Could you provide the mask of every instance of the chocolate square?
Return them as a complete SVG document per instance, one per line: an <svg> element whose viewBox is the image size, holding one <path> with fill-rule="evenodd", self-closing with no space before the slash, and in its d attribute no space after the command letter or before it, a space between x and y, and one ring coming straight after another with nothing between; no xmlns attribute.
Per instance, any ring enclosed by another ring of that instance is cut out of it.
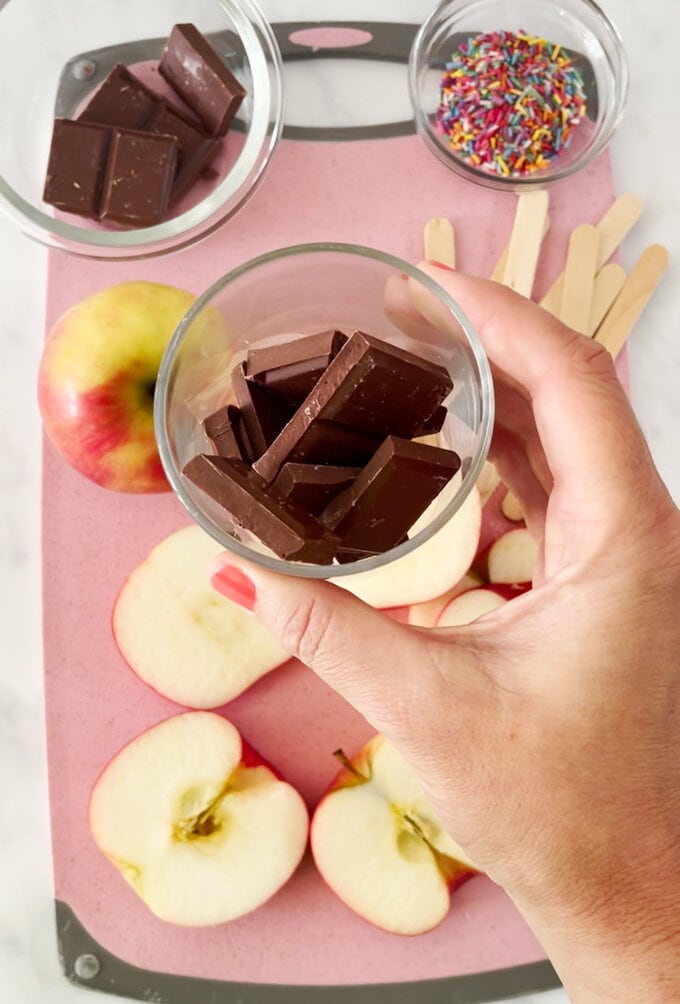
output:
<svg viewBox="0 0 680 1004"><path fill-rule="evenodd" d="M134 76L124 65L118 63L106 78L78 117L77 121L94 123L128 129L141 129L153 113L160 99Z"/></svg>
<svg viewBox="0 0 680 1004"><path fill-rule="evenodd" d="M222 136L226 133L245 95L245 90L213 48L193 24L177 24L173 28L160 61L159 72L184 102L197 116L211 135Z"/></svg>
<svg viewBox="0 0 680 1004"><path fill-rule="evenodd" d="M61 210L92 218L98 218L99 208L111 138L111 130L97 125L60 119L56 119L54 126L43 197L46 202Z"/></svg>
<svg viewBox="0 0 680 1004"><path fill-rule="evenodd" d="M170 136L174 139L177 146L177 172L170 195L170 202L176 201L186 192L201 173L214 159L221 148L220 141L211 137L185 116L165 102L159 102L155 111L145 126L145 131L155 134Z"/></svg>
<svg viewBox="0 0 680 1004"><path fill-rule="evenodd" d="M137 131L116 129L113 133L100 210L100 218L138 227L151 226L161 222L167 207L176 169L177 149L175 142L171 137L160 136Z"/></svg>

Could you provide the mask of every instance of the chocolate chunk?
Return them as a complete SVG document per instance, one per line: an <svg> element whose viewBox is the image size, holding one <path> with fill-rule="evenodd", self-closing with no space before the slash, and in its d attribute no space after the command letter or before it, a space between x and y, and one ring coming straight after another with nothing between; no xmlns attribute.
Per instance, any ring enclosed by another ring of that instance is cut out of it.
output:
<svg viewBox="0 0 680 1004"><path fill-rule="evenodd" d="M289 463L284 465L271 487L271 491L315 516L319 514L338 493L353 483L361 468Z"/></svg>
<svg viewBox="0 0 680 1004"><path fill-rule="evenodd" d="M297 407L311 391L331 361L348 339L341 331L331 330L308 336L301 337L272 346L249 349L246 361L246 373L248 377L275 391Z"/></svg>
<svg viewBox="0 0 680 1004"><path fill-rule="evenodd" d="M441 405L437 407L432 415L416 432L413 438L421 436L430 435L440 431L448 414L448 410L445 406Z"/></svg>
<svg viewBox="0 0 680 1004"><path fill-rule="evenodd" d="M332 457L325 458L317 453L311 454L304 444L311 430L321 422L361 431L361 435L382 440L387 434L409 439L414 436L452 389L452 381L446 369L403 350L356 331L340 350L287 425L254 465L255 470L269 483L273 480L284 463L289 461L320 462L356 466L358 461L337 449ZM332 450L331 437L325 436Z"/></svg>
<svg viewBox="0 0 680 1004"><path fill-rule="evenodd" d="M360 560L369 557L374 557L382 552L346 546L341 544L338 548L335 555L335 560L340 564L348 563Z"/></svg>
<svg viewBox="0 0 680 1004"><path fill-rule="evenodd" d="M97 219L112 132L97 125L56 119L54 127L43 197L46 202L62 210Z"/></svg>
<svg viewBox="0 0 680 1004"><path fill-rule="evenodd" d="M267 389L256 383L248 380L245 375L245 363L233 369L231 376L232 386L251 448L255 458L261 456L278 435L292 416L292 408L282 399L268 392Z"/></svg>
<svg viewBox="0 0 680 1004"><path fill-rule="evenodd" d="M251 531L264 544L281 557L286 559L329 564L339 543L338 539L305 511L266 493L261 479L253 475L249 468L239 460L198 454L183 469L183 475L226 510L239 525Z"/></svg>
<svg viewBox="0 0 680 1004"><path fill-rule="evenodd" d="M350 488L346 489L331 502L320 516L320 521L340 536L344 546L385 551L399 544L418 518L460 468L460 459L455 452L388 436Z"/></svg>
<svg viewBox="0 0 680 1004"><path fill-rule="evenodd" d="M177 163L177 146L171 137L154 135L138 131L114 129L112 138L100 209L100 218L138 227L150 226L161 222L167 207Z"/></svg>
<svg viewBox="0 0 680 1004"><path fill-rule="evenodd" d="M243 426L240 410L235 405L229 404L206 418L202 423L206 434L213 444L218 454L223 457L241 459L250 465L254 457Z"/></svg>
<svg viewBox="0 0 680 1004"><path fill-rule="evenodd" d="M297 412L272 445L252 466L268 483L274 480L283 462L291 462L313 464L327 464L337 466L363 467L374 453L380 443L380 438L340 424L316 419L307 424L299 436L295 433L291 438L290 448L285 449L281 464L271 451L286 434L286 430L293 426L296 420Z"/></svg>
<svg viewBox="0 0 680 1004"><path fill-rule="evenodd" d="M124 65L118 63L107 77L78 117L78 121L87 122L128 129L141 129L149 119L159 103L159 97L138 80Z"/></svg>
<svg viewBox="0 0 680 1004"><path fill-rule="evenodd" d="M145 131L172 137L177 145L177 172L172 188L170 198L171 203L180 198L191 186L203 171L214 159L221 148L221 142L209 136L195 124L165 102L159 101L156 109L145 126Z"/></svg>
<svg viewBox="0 0 680 1004"><path fill-rule="evenodd" d="M245 90L208 42L192 24L179 24L174 26L160 61L158 70L187 106L193 110L211 135L224 136L245 95Z"/></svg>

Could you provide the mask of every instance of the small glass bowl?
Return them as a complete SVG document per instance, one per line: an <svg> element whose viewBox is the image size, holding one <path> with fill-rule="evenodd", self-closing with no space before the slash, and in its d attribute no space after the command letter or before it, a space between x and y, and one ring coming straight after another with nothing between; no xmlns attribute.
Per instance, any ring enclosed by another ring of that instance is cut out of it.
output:
<svg viewBox="0 0 680 1004"><path fill-rule="evenodd" d="M0 131L0 210L30 237L48 246L85 257L104 259L146 258L180 250L208 236L237 212L260 182L280 135L283 119L281 55L269 24L253 0L107 0L69 0L68 10L51 17L43 0L8 0L0 5ZM153 227L124 229L53 210L42 198L54 117L73 117L118 61L143 74L154 73L161 94L166 86L154 68L174 24L191 22L206 35L247 91L215 165L223 165L217 178L202 180L178 203L173 217Z"/></svg>
<svg viewBox="0 0 680 1004"><path fill-rule="evenodd" d="M414 550L456 514L477 480L486 456L493 424L493 390L489 366L481 343L461 309L437 283L408 263L379 251L355 245L317 243L290 247L265 254L229 272L198 299L181 322L165 352L157 379L154 408L155 431L161 459L171 486L192 517L225 548L271 570L311 578L330 578L376 568ZM247 348L337 328L349 335L358 329L447 367L455 385L445 402L448 413L439 440L461 456L462 468L416 523L409 539L387 552L345 564L320 565L281 559L246 531L236 525L226 511L184 477L181 470L198 453L214 453L202 427L202 420L230 400L230 371L244 358ZM413 303L425 304L424 315Z"/></svg>
<svg viewBox="0 0 680 1004"><path fill-rule="evenodd" d="M429 148L442 162L459 175L489 188L520 193L566 178L583 168L606 148L622 118L628 92L628 64L622 41L616 29L600 8L590 0L560 0L559 4L547 0L447 0L437 7L420 28L412 46L409 63L409 88L418 132ZM532 174L509 176L493 173L471 163L450 146L448 137L437 121L442 73L455 50L471 36L500 30L537 36L562 47L572 58L583 79L586 102L586 117L574 128L570 145L558 153L545 168Z"/></svg>

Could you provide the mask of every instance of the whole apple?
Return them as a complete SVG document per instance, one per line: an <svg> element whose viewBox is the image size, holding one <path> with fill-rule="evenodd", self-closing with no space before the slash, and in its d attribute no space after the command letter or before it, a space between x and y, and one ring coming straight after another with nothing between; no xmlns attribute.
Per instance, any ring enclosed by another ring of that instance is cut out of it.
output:
<svg viewBox="0 0 680 1004"><path fill-rule="evenodd" d="M169 490L158 454L153 427L153 393L162 354L176 327L196 297L179 288L143 281L121 283L96 293L69 309L53 326L45 344L38 375L38 399L46 433L58 452L72 467L99 485L118 491L141 493Z"/></svg>

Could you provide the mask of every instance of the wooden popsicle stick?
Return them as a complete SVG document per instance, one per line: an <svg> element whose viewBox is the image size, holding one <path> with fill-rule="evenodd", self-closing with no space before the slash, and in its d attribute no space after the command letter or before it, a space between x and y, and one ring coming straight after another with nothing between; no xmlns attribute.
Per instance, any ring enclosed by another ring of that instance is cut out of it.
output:
<svg viewBox="0 0 680 1004"><path fill-rule="evenodd" d="M616 263L610 263L603 266L595 277L589 322L585 333L590 337L594 335L623 286L626 277L624 269Z"/></svg>
<svg viewBox="0 0 680 1004"><path fill-rule="evenodd" d="M589 323L600 240L600 236L596 228L589 224L582 224L573 230L570 238L566 265L564 272L564 278L559 317L566 325L583 334L587 331Z"/></svg>
<svg viewBox="0 0 680 1004"><path fill-rule="evenodd" d="M505 270L509 248L509 244L507 244L502 252L490 277L492 281L502 282L503 277ZM544 239L550 227L550 221L547 215L544 222L543 235Z"/></svg>
<svg viewBox="0 0 680 1004"><path fill-rule="evenodd" d="M440 217L431 219L426 224L424 230L424 245L425 259L431 261L437 261L455 269L455 239L452 225L448 219Z"/></svg>
<svg viewBox="0 0 680 1004"><path fill-rule="evenodd" d="M630 192L619 197L605 213L596 226L600 236L600 245L597 266L598 271L605 264L636 222L642 212L642 200ZM560 309L564 276L564 270L554 282L540 302L540 306L557 316Z"/></svg>
<svg viewBox="0 0 680 1004"><path fill-rule="evenodd" d="M620 292L594 337L597 342L603 345L615 359L668 265L668 250L661 245L655 244L645 249L629 274Z"/></svg>
<svg viewBox="0 0 680 1004"><path fill-rule="evenodd" d="M536 191L519 196L502 282L525 297L531 296L548 207L548 191Z"/></svg>

